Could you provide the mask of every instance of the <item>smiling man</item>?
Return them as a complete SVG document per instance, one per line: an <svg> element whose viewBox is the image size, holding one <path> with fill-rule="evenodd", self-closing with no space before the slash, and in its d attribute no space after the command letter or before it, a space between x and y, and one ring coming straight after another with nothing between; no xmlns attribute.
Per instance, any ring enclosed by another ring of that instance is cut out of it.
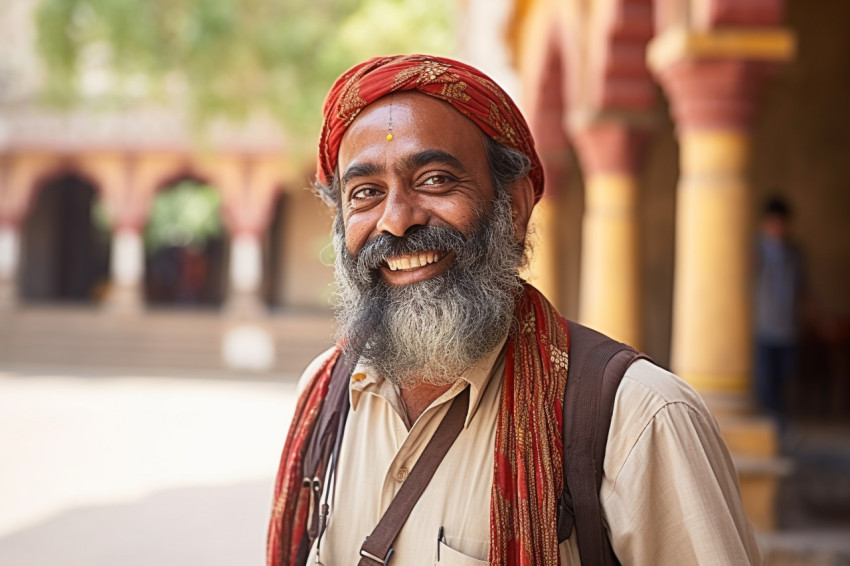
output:
<svg viewBox="0 0 850 566"><path fill-rule="evenodd" d="M735 471L715 423L699 396L679 379L632 352L610 397L613 407L595 488L593 465L583 477L576 465L583 455L574 448L590 434L573 425L583 407L565 401L565 386L592 377L570 369L571 361L588 368L582 349L590 331L565 321L543 295L520 279L530 214L543 189L542 168L525 121L510 98L482 72L454 60L414 55L372 59L348 71L335 82L326 102L319 151L318 190L336 212L334 227L339 327L338 345L318 357L303 374L299 403L283 451L269 533L268 565L481 564L750 564L759 561L752 530L742 510ZM577 487L587 477L601 537L594 541L583 511L587 492Z"/></svg>

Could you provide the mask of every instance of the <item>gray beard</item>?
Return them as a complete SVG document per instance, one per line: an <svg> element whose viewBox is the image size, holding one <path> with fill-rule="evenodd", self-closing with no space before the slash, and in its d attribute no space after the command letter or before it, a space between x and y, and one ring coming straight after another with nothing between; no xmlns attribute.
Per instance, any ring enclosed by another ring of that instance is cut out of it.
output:
<svg viewBox="0 0 850 566"><path fill-rule="evenodd" d="M512 322L515 301L523 286L517 272L525 260L523 245L516 241L508 192L501 190L490 214L480 214L477 224L468 236L450 227L416 227L400 238L385 233L375 237L362 248L356 257L351 255L345 245L343 225L338 214L334 227L334 247L336 252L337 306L338 334L348 355L373 367L379 375L404 389L422 384L443 385L451 384L496 347L505 336ZM379 271L387 257L435 250L456 253L451 266L441 275L422 281L402 286L390 286L383 282Z"/></svg>

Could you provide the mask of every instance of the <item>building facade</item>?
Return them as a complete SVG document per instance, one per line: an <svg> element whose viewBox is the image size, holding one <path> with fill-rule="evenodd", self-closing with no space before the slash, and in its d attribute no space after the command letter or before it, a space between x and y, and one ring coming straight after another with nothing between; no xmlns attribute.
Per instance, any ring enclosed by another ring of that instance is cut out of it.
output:
<svg viewBox="0 0 850 566"><path fill-rule="evenodd" d="M32 341L16 330L35 323L32 333L44 336L57 324L51 317L39 327L30 314L58 309L69 316L84 316L81 332L115 318L127 321L117 328L144 328L153 314L225 328L235 321L261 321L278 342L286 341L278 319L307 320L321 331L308 343L322 346L330 341L329 299L331 292L330 212L309 191L313 167L302 158L296 159L284 132L272 120L257 118L245 123L214 124L199 134L181 104L131 103L105 110L98 103L104 78L96 66L82 74L83 98L71 108L55 108L42 103L43 68L37 56L34 19L36 0L13 0L0 16L0 34L6 39L0 55L0 316L10 322L0 332L0 358L50 360L51 350L16 343ZM145 244L145 232L157 196L187 180L214 188L220 203L221 235L203 247L178 246L155 258ZM195 359L204 367L223 365L217 351L213 349ZM293 371L308 358L305 353L275 366ZM132 350L138 337L126 340L125 349Z"/></svg>

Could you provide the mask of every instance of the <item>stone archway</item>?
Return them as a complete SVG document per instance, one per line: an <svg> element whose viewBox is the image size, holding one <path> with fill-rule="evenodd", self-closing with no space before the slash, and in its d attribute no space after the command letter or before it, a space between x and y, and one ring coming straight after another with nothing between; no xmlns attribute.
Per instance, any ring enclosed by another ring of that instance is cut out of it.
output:
<svg viewBox="0 0 850 566"><path fill-rule="evenodd" d="M281 282L284 260L284 244L285 216L289 206L287 195L282 191L278 191L273 200L269 223L263 238L263 277L261 294L266 305L273 309L278 309L284 305L285 300Z"/></svg>
<svg viewBox="0 0 850 566"><path fill-rule="evenodd" d="M178 176L165 184L154 196L144 235L145 246L144 293L148 305L163 307L220 307L226 296L227 234L222 221L220 192L194 176Z"/></svg>
<svg viewBox="0 0 850 566"><path fill-rule="evenodd" d="M78 174L68 173L50 178L41 184L34 193L31 206L23 224L22 251L22 262L18 277L19 295L25 302L68 302L91 303L98 301L109 279L109 235L104 226L99 225L96 206L98 195L94 185Z"/></svg>

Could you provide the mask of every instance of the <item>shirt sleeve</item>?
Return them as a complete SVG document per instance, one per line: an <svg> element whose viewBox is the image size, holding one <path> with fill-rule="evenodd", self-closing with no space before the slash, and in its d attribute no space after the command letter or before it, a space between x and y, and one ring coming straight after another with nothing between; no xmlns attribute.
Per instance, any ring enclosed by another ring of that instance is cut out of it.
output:
<svg viewBox="0 0 850 566"><path fill-rule="evenodd" d="M676 377L647 362L636 362L643 365L627 373L617 397L606 454L601 499L614 550L623 565L737 565L760 564L759 552L752 527L743 510L736 471L716 423L704 403L692 389Z"/></svg>

